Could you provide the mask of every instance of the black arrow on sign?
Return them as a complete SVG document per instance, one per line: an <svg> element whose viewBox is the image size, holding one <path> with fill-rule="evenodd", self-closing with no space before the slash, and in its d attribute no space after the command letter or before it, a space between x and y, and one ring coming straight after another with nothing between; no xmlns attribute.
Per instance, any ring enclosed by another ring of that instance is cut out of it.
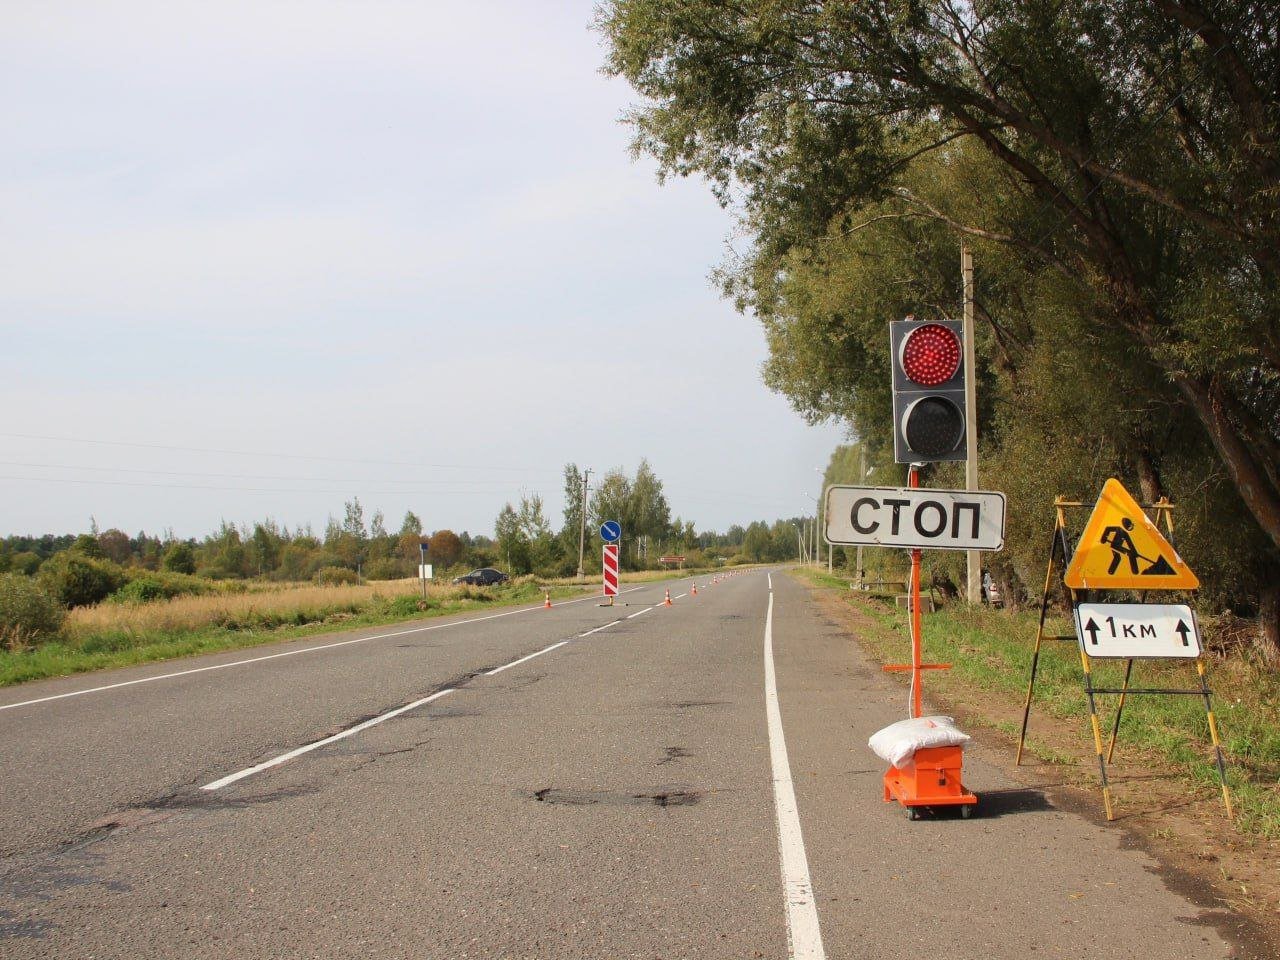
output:
<svg viewBox="0 0 1280 960"><path fill-rule="evenodd" d="M1092 645L1097 645L1097 634L1100 629L1091 616L1089 621L1085 624L1084 628L1090 635L1090 641Z"/></svg>
<svg viewBox="0 0 1280 960"><path fill-rule="evenodd" d="M1176 628L1175 631L1181 635L1182 641L1184 647L1189 647L1189 643L1188 636L1191 631L1184 621L1180 619Z"/></svg>

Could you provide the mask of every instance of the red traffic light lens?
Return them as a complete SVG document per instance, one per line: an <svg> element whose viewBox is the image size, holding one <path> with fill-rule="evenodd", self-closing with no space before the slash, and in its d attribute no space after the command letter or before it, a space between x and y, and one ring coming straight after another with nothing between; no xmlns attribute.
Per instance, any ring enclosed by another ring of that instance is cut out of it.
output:
<svg viewBox="0 0 1280 960"><path fill-rule="evenodd" d="M910 333L903 342L901 350L901 363L903 371L910 380L923 386L934 387L946 382L955 376L960 366L961 345L955 333L946 327L934 322L917 328Z"/></svg>

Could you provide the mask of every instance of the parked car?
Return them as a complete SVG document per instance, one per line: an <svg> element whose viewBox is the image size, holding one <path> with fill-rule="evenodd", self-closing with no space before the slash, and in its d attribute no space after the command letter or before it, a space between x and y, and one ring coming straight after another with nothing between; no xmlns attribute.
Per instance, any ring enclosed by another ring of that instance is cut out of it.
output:
<svg viewBox="0 0 1280 960"><path fill-rule="evenodd" d="M499 584L509 581L510 577L506 574L493 568L481 568L464 575L454 578L452 583L456 585L461 584L484 586Z"/></svg>

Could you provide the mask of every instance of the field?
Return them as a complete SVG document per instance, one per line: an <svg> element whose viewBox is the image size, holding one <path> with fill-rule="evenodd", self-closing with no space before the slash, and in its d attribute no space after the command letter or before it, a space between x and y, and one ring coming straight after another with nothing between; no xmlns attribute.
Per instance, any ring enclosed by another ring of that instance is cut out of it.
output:
<svg viewBox="0 0 1280 960"><path fill-rule="evenodd" d="M70 610L58 640L28 648L20 645L0 650L0 687L50 677L244 647L336 630L460 613L476 608L526 604L542 600L546 590L554 600L600 589L593 580L581 585L572 578L543 582L525 576L502 586L486 588L430 584L424 600L419 580L378 581L355 585L318 586L310 583L236 583L238 589L143 603L104 603ZM688 575L691 571L644 571L624 574L623 582L642 582Z"/></svg>

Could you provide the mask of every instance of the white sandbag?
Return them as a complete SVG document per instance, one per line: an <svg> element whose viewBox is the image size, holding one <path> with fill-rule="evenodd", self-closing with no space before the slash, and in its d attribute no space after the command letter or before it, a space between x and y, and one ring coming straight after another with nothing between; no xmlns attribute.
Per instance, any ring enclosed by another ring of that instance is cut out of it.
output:
<svg viewBox="0 0 1280 960"><path fill-rule="evenodd" d="M878 731L869 738L868 745L877 756L900 769L910 764L916 751L925 748L962 745L972 738L955 727L955 719L945 716L933 716L902 720Z"/></svg>

